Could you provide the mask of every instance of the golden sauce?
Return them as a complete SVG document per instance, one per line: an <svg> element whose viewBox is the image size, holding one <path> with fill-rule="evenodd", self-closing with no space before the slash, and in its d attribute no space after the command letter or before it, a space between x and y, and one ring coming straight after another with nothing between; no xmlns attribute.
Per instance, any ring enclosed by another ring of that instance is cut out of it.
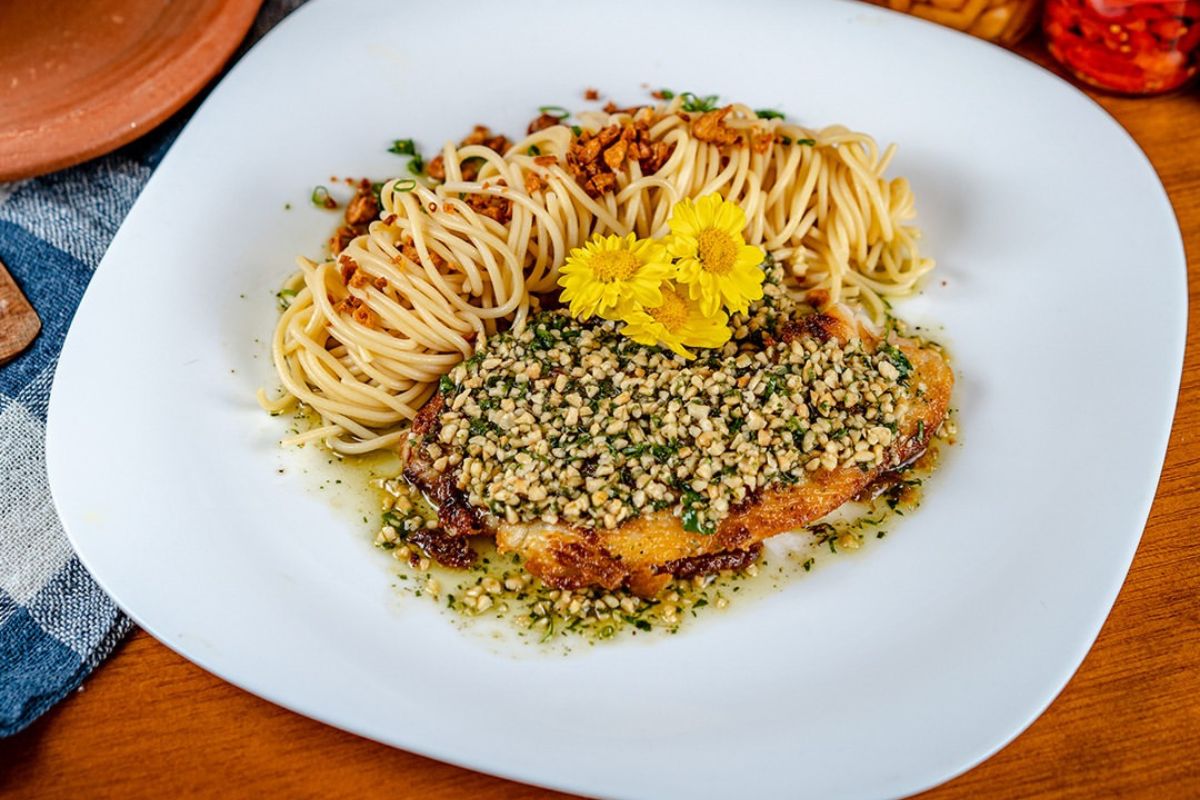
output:
<svg viewBox="0 0 1200 800"><path fill-rule="evenodd" d="M654 599L642 599L625 590L556 590L525 571L516 554L499 554L492 542L472 542L480 557L468 571L442 567L408 544L393 525L386 524L375 534L374 545L394 557L401 591L435 604L452 615L464 629L484 627L493 635L505 628L519 640L545 646L591 645L614 638L677 634L700 616L743 605L806 575L830 559L863 550L870 542L885 539L921 502L925 483L936 467L941 446L954 441L954 423L945 424L927 450L909 466L885 476L856 499L800 531L769 538L758 561L742 571L674 580ZM370 479L387 524L398 521L393 511L399 496L413 503L412 515L435 520L435 510L400 477L383 477L377 468Z"/></svg>

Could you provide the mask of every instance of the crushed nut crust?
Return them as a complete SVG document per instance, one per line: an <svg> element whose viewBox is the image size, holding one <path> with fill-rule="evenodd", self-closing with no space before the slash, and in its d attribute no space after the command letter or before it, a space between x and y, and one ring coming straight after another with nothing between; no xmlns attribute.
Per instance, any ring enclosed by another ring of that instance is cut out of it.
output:
<svg viewBox="0 0 1200 800"><path fill-rule="evenodd" d="M663 349L645 347L619 335L615 322L577 323L561 311L539 314L521 334L500 334L442 381L443 410L425 445L437 472L451 472L470 503L510 523L541 521L607 530L650 510L669 509L683 518L684 528L705 533L767 485L804 483L814 472L856 465L865 471L882 466L910 397L908 361L900 351L886 345L868 353L857 339L843 341L825 334L820 324L784 324L799 315L797 304L780 284L782 270L769 264L764 300L732 320L734 339L705 358L689 362Z"/></svg>

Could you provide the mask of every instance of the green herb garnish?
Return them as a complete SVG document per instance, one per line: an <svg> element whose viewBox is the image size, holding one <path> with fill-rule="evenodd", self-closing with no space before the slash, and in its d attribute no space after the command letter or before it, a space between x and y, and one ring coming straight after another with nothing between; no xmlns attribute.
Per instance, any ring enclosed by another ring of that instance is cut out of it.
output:
<svg viewBox="0 0 1200 800"><path fill-rule="evenodd" d="M337 208L337 202L330 194L327 188L322 185L318 185L312 191L310 198L311 202L316 206L327 209L332 209Z"/></svg>
<svg viewBox="0 0 1200 800"><path fill-rule="evenodd" d="M903 352L893 345L887 344L882 344L878 349L886 356L888 361L896 368L902 381L906 379L911 373L913 369L912 365Z"/></svg>
<svg viewBox="0 0 1200 800"><path fill-rule="evenodd" d="M425 167L425 163L423 158L419 154L415 154L411 158L407 166L408 170L415 175L419 175L423 174Z"/></svg>
<svg viewBox="0 0 1200 800"><path fill-rule="evenodd" d="M779 111L772 109L759 109L754 112L760 119L785 119L785 114Z"/></svg>
<svg viewBox="0 0 1200 800"><path fill-rule="evenodd" d="M535 145L530 145L527 149L527 155L533 156L537 156L541 154L540 149Z"/></svg>
<svg viewBox="0 0 1200 800"><path fill-rule="evenodd" d="M570 115L570 111L560 106L555 105L539 106L539 112L543 114L549 115L560 119L564 119Z"/></svg>
<svg viewBox="0 0 1200 800"><path fill-rule="evenodd" d="M286 310L291 304L297 293L295 290L289 289L283 289L276 293L277 300L280 310Z"/></svg>
<svg viewBox="0 0 1200 800"><path fill-rule="evenodd" d="M685 531L707 535L714 533L716 529L715 523L702 520L698 506L704 503L704 498L698 493L688 489L683 495L682 500L683 510L681 516L682 523Z"/></svg>
<svg viewBox="0 0 1200 800"><path fill-rule="evenodd" d="M412 156L417 154L416 148L413 139L406 139L394 140L391 146L388 148L388 152L399 155Z"/></svg>

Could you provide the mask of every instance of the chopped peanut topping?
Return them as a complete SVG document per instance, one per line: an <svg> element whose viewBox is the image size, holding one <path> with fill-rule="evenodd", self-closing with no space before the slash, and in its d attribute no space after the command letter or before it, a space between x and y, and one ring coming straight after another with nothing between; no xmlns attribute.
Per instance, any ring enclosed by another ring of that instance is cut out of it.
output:
<svg viewBox="0 0 1200 800"><path fill-rule="evenodd" d="M505 198L493 195L479 194L470 194L465 199L466 204L482 215L490 218L501 224L507 224L511 219L512 214L511 201Z"/></svg>
<svg viewBox="0 0 1200 800"><path fill-rule="evenodd" d="M604 151L604 162L614 171L621 168L625 160L629 146L628 141L621 139Z"/></svg>
<svg viewBox="0 0 1200 800"><path fill-rule="evenodd" d="M531 194L535 192L539 192L546 187L546 182L539 177L538 173L530 172L526 174L526 193Z"/></svg>
<svg viewBox="0 0 1200 800"><path fill-rule="evenodd" d="M649 133L649 118L640 117L632 122L609 125L594 133L586 130L572 141L567 154L567 168L591 197L597 197L616 188L617 184L616 173L625 167L629 161L637 160L643 174L652 174L661 169L673 151L673 145L662 142L652 142Z"/></svg>
<svg viewBox="0 0 1200 800"><path fill-rule="evenodd" d="M532 134L545 129L558 125L563 124L560 118L550 114L544 113L538 117L531 121L527 129L527 134Z"/></svg>
<svg viewBox="0 0 1200 800"><path fill-rule="evenodd" d="M693 122L691 126L692 134L699 140L713 143L722 146L736 144L740 138L740 133L724 125L724 119L732 111L733 105L728 105L723 108L705 113Z"/></svg>
<svg viewBox="0 0 1200 800"><path fill-rule="evenodd" d="M471 133L459 143L459 147L475 145L481 145L503 155L510 148L511 144L505 135L494 135L488 127L480 125L476 125ZM483 162L480 158L469 158L464 160L460 166L462 181L475 181ZM438 181L444 181L446 176L444 159L444 155L438 155L429 162L426 167L426 174L431 178Z"/></svg>
<svg viewBox="0 0 1200 800"><path fill-rule="evenodd" d="M399 248L401 256L414 264L418 265L422 264L419 253L411 237L406 235L400 243ZM434 250L428 250L429 256L435 268L439 270L447 264L446 260Z"/></svg>
<svg viewBox="0 0 1200 800"><path fill-rule="evenodd" d="M354 196L347 205L344 215L345 224L337 229L329 243L330 251L335 254L340 252L356 237L368 232L369 224L377 218L380 210L377 198L370 181L364 179L359 182Z"/></svg>
<svg viewBox="0 0 1200 800"><path fill-rule="evenodd" d="M359 297L349 296L333 306L336 313L347 314L356 322L364 326L377 330L382 330L379 318Z"/></svg>
<svg viewBox="0 0 1200 800"><path fill-rule="evenodd" d="M754 152L761 154L766 153L775 141L775 136L770 133L755 133L752 138L752 148Z"/></svg>

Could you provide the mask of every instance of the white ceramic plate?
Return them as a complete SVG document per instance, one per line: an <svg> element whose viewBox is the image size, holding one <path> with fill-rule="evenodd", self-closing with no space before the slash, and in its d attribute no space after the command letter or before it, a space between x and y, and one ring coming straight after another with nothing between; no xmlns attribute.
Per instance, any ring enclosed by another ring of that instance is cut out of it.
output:
<svg viewBox="0 0 1200 800"><path fill-rule="evenodd" d="M1045 708L1081 662L1114 600L1140 536L1159 475L1180 375L1186 310L1184 254L1170 205L1147 160L1119 126L1070 86L994 46L855 3L524 3L445 10L436 3L324 2L307 5L256 46L203 105L142 194L90 285L62 355L51 403L48 458L54 496L73 543L96 578L149 632L203 667L274 702L363 735L475 769L588 794L628 797L878 797L911 793L965 771L1009 741ZM428 152L481 121L518 133L543 103L578 107L587 85L625 102L645 97L643 83L743 99L815 125L838 121L902 144L892 172L911 177L937 276L901 314L943 323L958 364L962 439L930 486L923 509L859 557L839 559L765 599L705 620L675 638L628 640L565 657L505 653L453 627L431 604L399 602L389 560L371 549L358 517L331 504L294 470L278 475L281 422L258 411L253 391L274 384L264 345L275 319L272 295L298 252L316 253L334 219L306 206L308 189L332 175L388 175L403 163L384 151L391 138L415 136Z"/></svg>

